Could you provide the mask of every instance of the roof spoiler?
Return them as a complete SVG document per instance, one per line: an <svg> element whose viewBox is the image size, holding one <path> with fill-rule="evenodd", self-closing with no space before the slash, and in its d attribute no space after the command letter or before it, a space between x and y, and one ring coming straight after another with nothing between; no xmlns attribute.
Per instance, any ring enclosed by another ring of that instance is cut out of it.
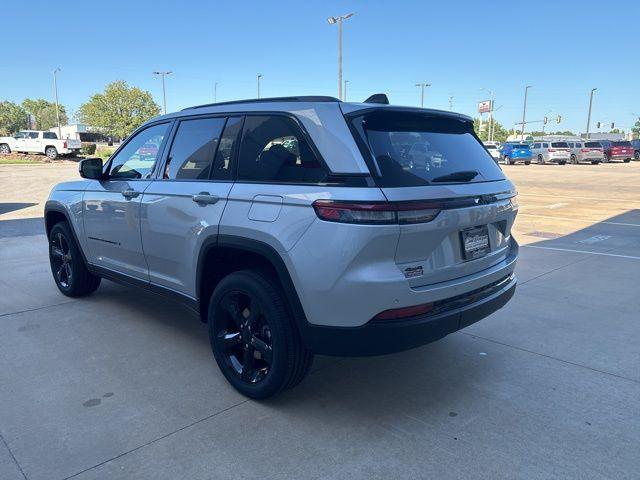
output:
<svg viewBox="0 0 640 480"><path fill-rule="evenodd" d="M379 94L374 94L367 98L364 102L365 103L380 104L384 104L388 105L390 103L388 98L386 94L382 93L377 93Z"/></svg>

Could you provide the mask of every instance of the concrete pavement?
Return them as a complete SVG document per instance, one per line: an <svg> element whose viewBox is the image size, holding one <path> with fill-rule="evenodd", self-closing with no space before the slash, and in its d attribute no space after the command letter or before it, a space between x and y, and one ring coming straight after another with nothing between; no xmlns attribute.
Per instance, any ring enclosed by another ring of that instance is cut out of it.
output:
<svg viewBox="0 0 640 480"><path fill-rule="evenodd" d="M33 173L0 167L0 176L13 182L0 188L0 204L31 203L35 204L0 214L0 392L0 479L258 478L487 478L637 478L640 467L640 247L640 162L627 165L506 166L506 171L519 187L521 211L515 230L522 247L517 273L521 284L508 306L481 322L426 347L389 356L354 359L318 358L311 375L299 387L265 403L246 400L227 384L211 357L205 326L178 305L146 293L104 281L95 295L75 301L58 294L50 275L41 220L31 218L42 208L42 194L55 179L77 175L75 169L47 170L42 182L33 182Z"/></svg>

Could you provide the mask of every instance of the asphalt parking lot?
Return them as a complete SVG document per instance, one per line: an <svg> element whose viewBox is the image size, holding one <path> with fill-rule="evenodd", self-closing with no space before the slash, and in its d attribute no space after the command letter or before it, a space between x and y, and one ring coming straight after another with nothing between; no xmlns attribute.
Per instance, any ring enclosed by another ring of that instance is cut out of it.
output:
<svg viewBox="0 0 640 480"><path fill-rule="evenodd" d="M298 388L267 402L249 401L230 388L212 359L205 327L179 306L161 298L104 281L95 295L74 301L59 294L51 278L41 217L44 199L52 183L77 176L76 165L0 166L0 479L263 478L381 478L541 478L639 478L640 467L640 161L631 164L503 166L518 188L520 208L515 233L522 246L516 294L508 306L481 322L425 347L389 356L357 359L317 358L311 375Z"/></svg>

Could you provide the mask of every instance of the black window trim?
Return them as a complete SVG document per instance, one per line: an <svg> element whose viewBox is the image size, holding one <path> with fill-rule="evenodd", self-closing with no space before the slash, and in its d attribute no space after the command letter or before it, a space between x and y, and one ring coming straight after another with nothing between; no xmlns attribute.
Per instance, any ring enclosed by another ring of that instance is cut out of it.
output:
<svg viewBox="0 0 640 480"><path fill-rule="evenodd" d="M221 138L230 118L240 118L242 123L241 128L244 126L244 114L240 113L216 113L214 114L189 115L174 117L173 124L168 136L169 140L158 165L153 174L151 179L166 182L202 182L225 183L234 183L237 175L237 147L240 142L236 142L231 160L232 164L232 171L231 178L227 179L215 179L211 178L214 169L210 169L208 179L164 179L163 174L166 164L169 155L179 128L180 123L184 121L214 118L224 118L225 120L221 133ZM220 141L218 141L212 162L215 161Z"/></svg>
<svg viewBox="0 0 640 480"><path fill-rule="evenodd" d="M105 181L121 181L126 180L127 182L132 181L152 181L157 173L157 166L163 158L166 148L167 141L173 130L174 123L174 119L163 119L163 120L143 125L134 130L127 138L110 156L103 168L103 172L105 175ZM113 160L120 152L124 148L140 133L149 128L166 123L169 127L166 134L163 139L157 156L148 178L114 178L107 174L110 173Z"/></svg>

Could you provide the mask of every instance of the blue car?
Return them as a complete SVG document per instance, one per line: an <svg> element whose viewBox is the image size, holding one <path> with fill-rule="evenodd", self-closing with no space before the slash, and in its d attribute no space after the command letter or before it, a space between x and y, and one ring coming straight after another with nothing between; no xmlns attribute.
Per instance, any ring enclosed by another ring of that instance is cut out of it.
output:
<svg viewBox="0 0 640 480"><path fill-rule="evenodd" d="M517 162L522 162L526 165L531 164L532 152L529 144L517 142L508 142L503 144L500 150L501 156L505 164L513 164Z"/></svg>

